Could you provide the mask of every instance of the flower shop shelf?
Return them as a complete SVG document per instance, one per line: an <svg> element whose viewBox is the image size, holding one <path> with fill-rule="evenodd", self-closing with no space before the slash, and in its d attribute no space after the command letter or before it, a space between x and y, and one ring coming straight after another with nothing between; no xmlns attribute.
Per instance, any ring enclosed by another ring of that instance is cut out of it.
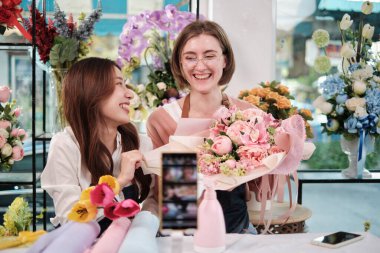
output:
<svg viewBox="0 0 380 253"><path fill-rule="evenodd" d="M346 178L342 175L340 171L298 171L298 178L299 182L298 187L298 194L297 203L302 204L302 197L303 184L309 183L310 184L324 184L347 183L380 183L380 171L376 170L376 172L372 171L372 178L358 179L350 179Z"/></svg>
<svg viewBox="0 0 380 253"><path fill-rule="evenodd" d="M0 185L31 185L34 183L33 180L33 176L30 172L26 172L16 173L11 172L9 173L0 173ZM36 176L37 180L40 176L40 173L37 173Z"/></svg>

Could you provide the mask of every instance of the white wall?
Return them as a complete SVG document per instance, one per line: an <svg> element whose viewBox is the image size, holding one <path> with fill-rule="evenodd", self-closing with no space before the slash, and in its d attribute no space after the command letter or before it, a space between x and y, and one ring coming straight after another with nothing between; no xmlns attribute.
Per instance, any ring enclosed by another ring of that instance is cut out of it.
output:
<svg viewBox="0 0 380 253"><path fill-rule="evenodd" d="M226 92L232 96L237 96L240 90L250 88L262 81L272 81L275 77L275 64L276 8L276 0L208 0L208 5L202 0L201 3L201 13L207 13L207 16L218 23L224 28L228 35L234 50L236 63L236 68L234 76L230 83Z"/></svg>

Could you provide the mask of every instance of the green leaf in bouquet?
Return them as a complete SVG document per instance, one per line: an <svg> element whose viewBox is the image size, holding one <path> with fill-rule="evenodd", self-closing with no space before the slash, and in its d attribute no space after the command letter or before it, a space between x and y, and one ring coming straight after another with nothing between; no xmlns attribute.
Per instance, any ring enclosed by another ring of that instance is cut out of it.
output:
<svg viewBox="0 0 380 253"><path fill-rule="evenodd" d="M78 56L78 54L79 42L74 39L70 38L65 38L58 36L60 37L56 37L54 41L54 45L51 50L49 55L50 59L50 64L55 67L63 67L64 63L73 62Z"/></svg>

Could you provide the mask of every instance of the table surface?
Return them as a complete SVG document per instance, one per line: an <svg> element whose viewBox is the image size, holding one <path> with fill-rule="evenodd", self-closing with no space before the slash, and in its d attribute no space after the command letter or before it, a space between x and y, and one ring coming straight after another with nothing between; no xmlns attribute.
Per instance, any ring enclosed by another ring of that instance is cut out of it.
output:
<svg viewBox="0 0 380 253"><path fill-rule="evenodd" d="M379 253L380 245L380 238L368 233L359 233L365 235L364 239L336 249L331 249L313 245L310 243L312 239L331 233L302 233L300 234L263 235L247 235L231 234L227 235L226 240L227 241L226 250L222 253L269 253L267 252L276 253L296 253L301 252L314 253L321 253L325 252L336 253L356 252L375 253ZM193 249L193 237L183 237L179 243L171 238L158 238L159 253L180 253L195 252Z"/></svg>
<svg viewBox="0 0 380 253"><path fill-rule="evenodd" d="M299 180L303 181L307 180L308 181L326 180L337 181L353 181L351 180L358 181L379 181L380 179L380 172L372 172L372 178L364 179L351 179L345 178L340 172L322 171L324 172L318 171L300 171L297 173Z"/></svg>
<svg viewBox="0 0 380 253"><path fill-rule="evenodd" d="M226 237L226 249L222 253L269 253L267 252L276 253L296 253L300 252L315 253L322 253L326 252L333 253L350 253L354 252L379 253L380 245L380 238L368 233L363 233L364 239L336 249L331 249L313 245L310 243L312 239L331 233L308 233L292 234L270 235L251 235L229 234ZM183 238L163 237L157 238L159 253L186 253L195 252L193 249L193 237L188 236ZM1 253L23 253L27 252L28 248L14 248L12 249L0 250Z"/></svg>

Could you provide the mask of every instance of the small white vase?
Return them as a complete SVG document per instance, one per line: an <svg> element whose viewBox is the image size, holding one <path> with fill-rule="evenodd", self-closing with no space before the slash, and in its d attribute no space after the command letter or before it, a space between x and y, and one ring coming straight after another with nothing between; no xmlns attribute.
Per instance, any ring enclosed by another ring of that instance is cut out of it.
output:
<svg viewBox="0 0 380 253"><path fill-rule="evenodd" d="M359 139L360 138L356 137L352 139L346 139L342 134L340 141L342 151L348 156L349 166L349 167L343 170L342 171L342 175L347 178L358 178L358 143ZM362 178L371 178L372 176L370 172L367 169L363 168ZM364 162L365 164L366 155L367 155L364 148L363 156ZM375 141L374 140L373 136L371 140L371 141Z"/></svg>

